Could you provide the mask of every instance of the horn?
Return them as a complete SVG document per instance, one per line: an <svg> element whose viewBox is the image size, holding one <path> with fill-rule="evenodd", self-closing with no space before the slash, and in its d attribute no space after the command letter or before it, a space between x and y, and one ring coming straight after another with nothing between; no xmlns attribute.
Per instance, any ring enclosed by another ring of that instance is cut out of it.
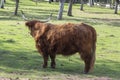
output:
<svg viewBox="0 0 120 80"><path fill-rule="evenodd" d="M22 17L25 21L29 21L28 18L26 18L23 11L21 9Z"/></svg>
<svg viewBox="0 0 120 80"><path fill-rule="evenodd" d="M52 16L52 12L49 17L50 18L48 18L45 20L37 20L43 23L45 23L51 20ZM24 13L21 9L22 17L25 21L29 21L29 19L25 17Z"/></svg>
<svg viewBox="0 0 120 80"><path fill-rule="evenodd" d="M52 16L52 12L46 20L38 20L41 22L45 23L51 20Z"/></svg>

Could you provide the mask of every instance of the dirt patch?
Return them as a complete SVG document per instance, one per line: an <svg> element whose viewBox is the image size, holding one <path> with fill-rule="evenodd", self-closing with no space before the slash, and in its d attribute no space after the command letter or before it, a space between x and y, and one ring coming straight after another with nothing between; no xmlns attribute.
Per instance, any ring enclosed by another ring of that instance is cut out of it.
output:
<svg viewBox="0 0 120 80"><path fill-rule="evenodd" d="M113 80L110 78L106 77L92 78L81 78L77 76L72 76L68 75L70 76L66 76L52 77L46 77L48 76L35 79L23 78L18 78L18 77L14 79L10 78L8 78L0 77L0 80Z"/></svg>
<svg viewBox="0 0 120 80"><path fill-rule="evenodd" d="M14 79L10 78L8 78L0 77L0 80L31 80L33 79L25 78L18 78L18 77Z"/></svg>
<svg viewBox="0 0 120 80"><path fill-rule="evenodd" d="M101 78L92 79L95 80L113 80L111 78L105 77L99 77Z"/></svg>
<svg viewBox="0 0 120 80"><path fill-rule="evenodd" d="M13 79L9 78L0 77L0 80L11 80Z"/></svg>

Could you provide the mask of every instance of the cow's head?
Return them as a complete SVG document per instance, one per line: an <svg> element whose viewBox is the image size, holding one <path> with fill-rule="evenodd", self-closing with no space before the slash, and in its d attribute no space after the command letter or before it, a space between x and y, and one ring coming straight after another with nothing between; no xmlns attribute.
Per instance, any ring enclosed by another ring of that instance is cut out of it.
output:
<svg viewBox="0 0 120 80"><path fill-rule="evenodd" d="M27 21L25 24L28 28L30 30L30 34L33 38L34 37L36 36L36 32L39 31L39 26L36 26L37 22L38 23L40 22L36 20L31 20L33 21Z"/></svg>
<svg viewBox="0 0 120 80"><path fill-rule="evenodd" d="M45 35L45 34L50 28L47 24L36 20L31 20L33 21L27 21L25 24L28 28L30 30L30 34L33 38L34 37L35 40L39 40L37 39L39 38Z"/></svg>
<svg viewBox="0 0 120 80"><path fill-rule="evenodd" d="M48 29L45 23L49 21L50 19L51 21L52 13L49 17L49 18L43 21L39 20L30 20L27 18L25 16L23 12L24 11L20 11L22 12L22 18L26 21L27 21L25 24L28 28L30 31L31 36L35 38L37 36L38 36L39 33L39 37L41 35Z"/></svg>

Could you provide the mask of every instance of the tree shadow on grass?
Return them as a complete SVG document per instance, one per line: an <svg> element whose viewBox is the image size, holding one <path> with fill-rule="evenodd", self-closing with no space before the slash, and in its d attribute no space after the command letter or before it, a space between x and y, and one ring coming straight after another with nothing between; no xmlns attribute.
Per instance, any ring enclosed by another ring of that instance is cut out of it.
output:
<svg viewBox="0 0 120 80"><path fill-rule="evenodd" d="M59 57L59 55L56 59L56 63L57 63L56 69L51 69L49 64L49 67L45 69L44 70L41 66L43 59L41 56L39 56L38 52L34 51L30 51L26 52L25 50L19 51L21 50L17 51L11 51L3 49L0 49L0 66L4 67L5 68L0 68L0 71L3 71L7 73L12 73L16 72L19 73L23 71L27 71L28 74L31 70L43 72L50 73L58 72L64 74L79 75L83 75L83 71L84 65L83 61L81 61L79 57L77 57L73 59L74 58ZM113 61L109 60L97 60L95 65L94 72L87 74L90 75L91 75L99 77L103 76L105 77L109 77L117 79L119 79L120 77L118 74L120 74L120 70L119 69L120 63L118 62ZM20 69L19 70L19 71L16 70ZM50 62L48 63L50 64ZM113 67L115 68L112 68Z"/></svg>
<svg viewBox="0 0 120 80"><path fill-rule="evenodd" d="M101 12L97 11L95 12L85 11L85 13L96 14L113 14L112 12L108 12L104 11L106 12Z"/></svg>
<svg viewBox="0 0 120 80"><path fill-rule="evenodd" d="M70 22L73 21L81 22L89 24L100 25L103 23L108 25L111 26L120 27L120 19L109 19L101 18L103 19L99 18L81 18L83 17L79 18L71 17L73 18L64 18L64 20L66 20Z"/></svg>
<svg viewBox="0 0 120 80"><path fill-rule="evenodd" d="M52 73L53 75L57 73L56 72L63 74L72 75L83 75L84 65L83 61L79 58L81 57L77 55L73 56L75 55L69 57L57 56L56 59L56 69L51 69L50 66L50 60L49 63L48 68L44 69L42 67L43 59L36 50L27 50L22 48L22 50L19 49L15 51L13 50L7 50L7 49L4 45L3 43L14 44L17 42L11 39L7 39L9 40L0 41L0 46L1 44L2 48L0 48L0 72L3 71L1 72L10 73L21 74L21 75L25 73L27 74L31 73L31 70L32 70L39 72L46 74L50 74ZM103 59L101 60L97 60L94 68L94 71L88 74L89 75L95 76L98 77L103 77L101 76L113 78L115 79L119 79L120 77L118 74L120 74L120 70L119 69L120 63L116 61L112 61L111 59ZM35 72L32 71L32 72L33 73Z"/></svg>
<svg viewBox="0 0 120 80"><path fill-rule="evenodd" d="M28 12L24 12L26 17L27 17L28 19L30 19L30 20L44 20L47 19L50 16L51 13L53 13L52 19L56 19L55 15L54 15L57 11L51 12L51 10L43 10L43 9L30 9L30 10L28 9ZM12 12L1 11L0 15L1 17L0 17L0 21L6 21L6 20L17 20L18 21L24 20L22 19L22 14L21 14L21 11L18 11L18 15L17 16L13 15L13 13ZM35 12L35 14L32 13ZM29 13L28 12L29 12Z"/></svg>
<svg viewBox="0 0 120 80"><path fill-rule="evenodd" d="M120 74L120 70L119 69L120 63L118 62L108 60L106 61L102 60L98 60L98 62L97 60L94 68L94 69L95 70L87 75L92 75L98 77L108 77L112 78L119 79L120 77L118 74ZM63 63L65 65L61 67L60 65L58 68L54 71L57 71L65 74L78 75L83 75L84 73L83 74L84 63L81 63L81 59L80 62L72 61L73 62L69 61L66 61L62 62L59 58L58 63ZM112 68L114 67L109 65L112 64L112 62L115 68ZM61 64L57 64L59 65Z"/></svg>

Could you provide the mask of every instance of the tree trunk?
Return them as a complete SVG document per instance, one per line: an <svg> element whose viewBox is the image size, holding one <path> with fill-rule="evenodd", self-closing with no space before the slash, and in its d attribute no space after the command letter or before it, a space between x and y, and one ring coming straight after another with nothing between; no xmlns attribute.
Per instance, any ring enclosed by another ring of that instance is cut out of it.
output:
<svg viewBox="0 0 120 80"><path fill-rule="evenodd" d="M60 0L59 3L60 7L57 18L59 20L63 19L62 18L63 11L64 7L64 4L65 0Z"/></svg>
<svg viewBox="0 0 120 80"><path fill-rule="evenodd" d="M91 8L92 7L94 3L93 0L89 0L89 4Z"/></svg>
<svg viewBox="0 0 120 80"><path fill-rule="evenodd" d="M94 0L92 0L92 6L94 6Z"/></svg>
<svg viewBox="0 0 120 80"><path fill-rule="evenodd" d="M49 3L53 2L53 0L49 0Z"/></svg>
<svg viewBox="0 0 120 80"><path fill-rule="evenodd" d="M115 10L114 14L117 14L118 12L118 8L119 0L116 0L115 3Z"/></svg>
<svg viewBox="0 0 120 80"><path fill-rule="evenodd" d="M79 2L77 0L73 0L73 4Z"/></svg>
<svg viewBox="0 0 120 80"><path fill-rule="evenodd" d="M0 8L4 8L4 0L1 0L1 3Z"/></svg>
<svg viewBox="0 0 120 80"><path fill-rule="evenodd" d="M6 3L6 0L4 0L4 3Z"/></svg>
<svg viewBox="0 0 120 80"><path fill-rule="evenodd" d="M84 11L83 10L83 8L84 2L85 1L81 0L81 3L80 10Z"/></svg>
<svg viewBox="0 0 120 80"><path fill-rule="evenodd" d="M14 15L17 15L19 4L19 0L16 0L16 6L15 10Z"/></svg>
<svg viewBox="0 0 120 80"><path fill-rule="evenodd" d="M112 0L109 1L110 7L112 10Z"/></svg>
<svg viewBox="0 0 120 80"><path fill-rule="evenodd" d="M58 2L60 0L55 0L53 1Z"/></svg>
<svg viewBox="0 0 120 80"><path fill-rule="evenodd" d="M69 2L69 6L67 14L68 16L72 16L72 5L74 0L70 0Z"/></svg>

